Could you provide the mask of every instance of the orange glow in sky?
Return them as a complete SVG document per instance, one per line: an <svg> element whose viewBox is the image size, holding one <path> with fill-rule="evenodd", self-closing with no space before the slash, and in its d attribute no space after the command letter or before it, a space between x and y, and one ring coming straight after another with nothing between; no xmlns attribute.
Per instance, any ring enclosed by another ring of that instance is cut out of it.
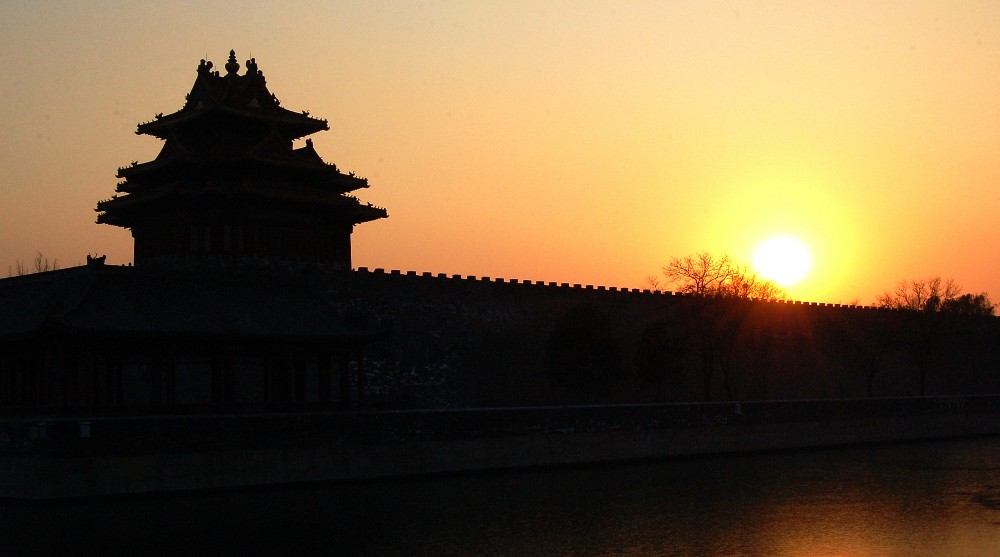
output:
<svg viewBox="0 0 1000 557"><path fill-rule="evenodd" d="M870 302L901 280L939 275L955 279L966 291L1000 293L1000 4L931 2L438 2L154 3L6 3L0 21L0 271L41 251L68 267L83 262L87 253L107 253L109 263L129 263L132 241L126 230L94 224L96 202L114 194L116 168L155 157L162 142L133 134L138 123L181 108L201 57L221 64L233 48L241 62L253 56L284 107L329 119L332 131L314 135L316 150L329 162L369 178L372 187L358 197L389 209L390 219L357 226L354 236L355 266L640 288L672 257L701 252L727 253L748 266L759 243L775 235L794 236L810 247L813 270L788 290L792 299L835 303Z"/></svg>

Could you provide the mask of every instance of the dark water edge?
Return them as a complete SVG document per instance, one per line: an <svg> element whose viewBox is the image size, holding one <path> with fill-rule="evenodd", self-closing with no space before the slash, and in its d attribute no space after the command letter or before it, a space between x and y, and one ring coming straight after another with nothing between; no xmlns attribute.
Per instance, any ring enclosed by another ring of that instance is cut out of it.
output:
<svg viewBox="0 0 1000 557"><path fill-rule="evenodd" d="M38 504L2 503L1 554L142 554L151 555L235 554L329 555L333 556L550 555L641 556L679 555L734 556L1000 556L1000 437L965 440L691 459L537 471L512 472L231 492Z"/></svg>

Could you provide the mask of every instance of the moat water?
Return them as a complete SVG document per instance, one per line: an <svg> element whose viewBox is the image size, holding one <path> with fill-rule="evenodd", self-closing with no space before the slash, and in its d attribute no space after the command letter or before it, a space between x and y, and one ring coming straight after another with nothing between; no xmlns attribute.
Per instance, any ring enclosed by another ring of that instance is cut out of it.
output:
<svg viewBox="0 0 1000 557"><path fill-rule="evenodd" d="M674 461L535 472L510 473L249 492L20 508L3 505L6 554L24 551L82 553L188 555L192 553L355 556L592 556L984 557L1000 555L1000 438Z"/></svg>

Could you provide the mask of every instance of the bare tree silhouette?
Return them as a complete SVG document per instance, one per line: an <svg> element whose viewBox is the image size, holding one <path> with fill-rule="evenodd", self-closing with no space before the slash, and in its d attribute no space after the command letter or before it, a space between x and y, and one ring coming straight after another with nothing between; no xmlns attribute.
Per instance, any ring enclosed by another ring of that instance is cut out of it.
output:
<svg viewBox="0 0 1000 557"><path fill-rule="evenodd" d="M748 299L785 299L787 294L773 281L764 279L744 266L736 264L729 255L724 254L717 256L706 251L683 257L672 257L669 263L661 269L667 284L675 284L679 292L690 294ZM648 282L655 290L664 290L663 283L656 277L649 277Z"/></svg>
<svg viewBox="0 0 1000 557"><path fill-rule="evenodd" d="M762 278L745 267L735 263L729 255L715 255L706 251L683 257L673 257L667 265L662 268L663 283L656 277L650 277L648 281L652 288L660 291L665 290L664 284L672 284L682 293L703 296L705 300L699 304L693 318L692 337L696 349L701 356L702 378L705 401L712 401L712 381L718 370L726 396L730 400L734 400L733 371L737 359L736 345L750 310L747 300L763 300L786 299L786 293L773 282Z"/></svg>
<svg viewBox="0 0 1000 557"><path fill-rule="evenodd" d="M877 306L895 309L906 309L920 311L940 311L944 304L958 298L961 293L961 288L951 279L944 280L940 277L933 277L926 280L906 280L899 282L893 292L885 292L877 298Z"/></svg>
<svg viewBox="0 0 1000 557"><path fill-rule="evenodd" d="M912 310L920 313L911 322L911 328L906 336L910 344L910 349L915 358L919 376L919 395L925 395L928 370L931 357L937 347L941 326L941 314L956 314L974 316L993 316L995 307L986 293L974 294L962 294L962 288L952 280L933 277L925 280L905 280L898 283L894 292L885 292L877 298L877 305L886 308Z"/></svg>
<svg viewBox="0 0 1000 557"><path fill-rule="evenodd" d="M50 260L39 251L34 259L30 264L19 258L14 265L8 266L8 276L21 276L29 274L51 271L59 268L58 260L54 259Z"/></svg>

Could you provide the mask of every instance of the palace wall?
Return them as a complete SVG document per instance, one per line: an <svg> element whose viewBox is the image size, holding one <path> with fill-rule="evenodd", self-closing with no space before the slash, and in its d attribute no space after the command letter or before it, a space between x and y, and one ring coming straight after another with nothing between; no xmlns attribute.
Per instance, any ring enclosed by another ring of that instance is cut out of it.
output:
<svg viewBox="0 0 1000 557"><path fill-rule="evenodd" d="M1000 320L832 304L720 299L590 285L549 283L361 268L332 283L328 296L339 309L392 332L388 338L369 348L367 366L369 404L385 408L475 407L741 400L790 400L996 393L1000 388Z"/></svg>
<svg viewBox="0 0 1000 557"><path fill-rule="evenodd" d="M1000 319L834 305L736 300L587 286L368 270L326 272L305 268L240 275L238 268L160 271L94 267L12 279L5 285L38 288L58 279L98 301L123 300L112 313L132 329L93 329L91 336L62 331L63 341L51 345L45 332L0 347L0 387L24 391L16 382L30 379L36 387L58 385L65 371L93 379L85 404L73 406L48 395L0 406L8 414L0 423L0 498L31 499L124 495L581 464L667 457L997 434L999 398L987 394L1000 392ZM176 311L148 315L191 317L217 322L238 335L169 335L163 323L146 338L132 318L163 303L148 304L150 296L190 302ZM368 342L364 359L356 352L328 353L353 333ZM291 323L312 324L308 343L280 333ZM321 396L324 375L345 387ZM152 388L169 375L170 390Z"/></svg>
<svg viewBox="0 0 1000 557"><path fill-rule="evenodd" d="M9 336L0 348L0 408L16 413L39 409L73 412L96 408L115 413L145 413L169 407L186 412L233 410L427 409L741 401L838 399L996 394L1000 391L1000 319L829 304L728 299L595 286L377 270L264 269L197 265L169 270L91 266L5 281L9 298L61 299L73 312L12 304L9 317L25 316L33 325L12 323L9 328L30 336ZM41 327L55 318L58 328Z"/></svg>

